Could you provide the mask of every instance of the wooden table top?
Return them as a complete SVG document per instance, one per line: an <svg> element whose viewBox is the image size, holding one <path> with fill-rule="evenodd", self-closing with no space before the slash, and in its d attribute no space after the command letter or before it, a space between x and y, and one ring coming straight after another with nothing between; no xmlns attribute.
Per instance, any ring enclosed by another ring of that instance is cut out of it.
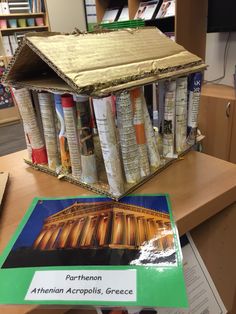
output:
<svg viewBox="0 0 236 314"><path fill-rule="evenodd" d="M170 196L174 217L177 223L180 235L192 229L227 206L236 201L236 165L198 152L189 152L184 158L174 163L153 178L135 191L135 193L168 193ZM60 181L54 177L33 169L24 163L23 158L26 157L26 151L21 151L16 153L0 157L0 171L5 171L9 172L9 180L3 203L0 221L0 253L9 240L26 211L35 196L42 197L57 197L87 195L92 195L92 192L86 190L78 186L66 182Z"/></svg>
<svg viewBox="0 0 236 314"><path fill-rule="evenodd" d="M236 165L198 152L189 152L184 158L174 163L153 178L135 191L135 193L168 193L170 196L174 217L177 223L180 235L192 229L236 201ZM0 157L0 171L6 171L10 173L7 187L0 215L0 254L9 241L17 226L24 215L32 200L35 196L42 197L55 197L87 195L91 195L92 193L80 187L61 181L54 177L35 170L31 168L23 162L23 158L27 156L27 151L21 151L16 153ZM20 307L12 311L8 307L1 309L1 313L25 313L25 308L29 309L33 307Z"/></svg>

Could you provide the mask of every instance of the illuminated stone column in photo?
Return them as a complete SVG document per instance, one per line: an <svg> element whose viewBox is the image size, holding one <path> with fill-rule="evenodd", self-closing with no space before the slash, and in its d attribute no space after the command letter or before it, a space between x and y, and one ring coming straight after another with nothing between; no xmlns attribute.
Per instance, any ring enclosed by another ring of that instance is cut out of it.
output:
<svg viewBox="0 0 236 314"><path fill-rule="evenodd" d="M164 225L167 230L171 230L172 229L171 224L171 222L164 222Z"/></svg>
<svg viewBox="0 0 236 314"><path fill-rule="evenodd" d="M35 241L34 240L33 249L37 249L38 248L41 241L47 231L47 229L43 229L39 234Z"/></svg>
<svg viewBox="0 0 236 314"><path fill-rule="evenodd" d="M163 244L166 249L169 248L169 249L173 249L174 247L174 237L171 225L171 222L163 222L163 225L165 229L165 234L166 234L163 240L165 240L162 242L164 242Z"/></svg>
<svg viewBox="0 0 236 314"><path fill-rule="evenodd" d="M166 226L163 220L157 220L159 233L161 233L166 230Z"/></svg>
<svg viewBox="0 0 236 314"><path fill-rule="evenodd" d="M126 244L130 246L135 246L136 244L136 238L135 221L135 216L131 214L132 215L128 214L130 215L126 215Z"/></svg>
<svg viewBox="0 0 236 314"><path fill-rule="evenodd" d="M87 233L90 227L91 219L91 218L89 215L86 219L85 224L83 230L83 234L82 232L81 238L79 242L79 247L81 247L85 246L86 241Z"/></svg>
<svg viewBox="0 0 236 314"><path fill-rule="evenodd" d="M112 241L111 245L119 245L124 244L124 237L125 227L124 214L120 212L114 212L113 220L112 235Z"/></svg>
<svg viewBox="0 0 236 314"><path fill-rule="evenodd" d="M53 229L47 229L47 230L44 235L39 245L39 249L41 250L45 250L47 246L49 240L53 232Z"/></svg>
<svg viewBox="0 0 236 314"><path fill-rule="evenodd" d="M57 247L60 248L64 248L66 247L66 243L70 232L72 227L72 223L70 222L68 222L64 225L59 238Z"/></svg>
<svg viewBox="0 0 236 314"><path fill-rule="evenodd" d="M155 242L157 249L161 251L162 249L163 251L163 242L162 244L163 240L162 242L163 230L164 230L163 228L163 224L162 220L156 220L155 223L156 221L157 231L157 240Z"/></svg>
<svg viewBox="0 0 236 314"><path fill-rule="evenodd" d="M170 233L166 235L165 239L166 243L166 247L170 249L174 248L174 238L173 234L170 234Z"/></svg>
<svg viewBox="0 0 236 314"><path fill-rule="evenodd" d="M138 244L139 246L143 244L147 239L146 228L144 221L145 220L141 217L138 217L137 220L137 228L138 240Z"/></svg>
<svg viewBox="0 0 236 314"><path fill-rule="evenodd" d="M169 248L173 248L174 240L173 235L174 234L170 232L171 230L171 223L169 222L164 222L163 220L159 220L155 222L158 223L159 226L158 231L158 248L161 250L165 250Z"/></svg>
<svg viewBox="0 0 236 314"><path fill-rule="evenodd" d="M86 219L83 217L84 218L79 218L79 219L75 221L72 227L69 235L68 238L67 246L73 248L77 248L78 246L79 239L82 234L83 227Z"/></svg>
<svg viewBox="0 0 236 314"><path fill-rule="evenodd" d="M53 228L53 232L49 240L46 248L49 249L53 249L54 247L55 242L60 232L61 228L61 226L56 226Z"/></svg>
<svg viewBox="0 0 236 314"><path fill-rule="evenodd" d="M110 213L108 214L104 214L100 215L98 224L97 233L96 240L97 238L97 245L99 246L103 246L107 244L108 244L108 239L109 225L111 222L111 215Z"/></svg>
<svg viewBox="0 0 236 314"><path fill-rule="evenodd" d="M148 235L148 240L150 240L154 238L155 238L155 237L157 234L157 228L154 220L152 219L147 219L147 225L148 229L147 227Z"/></svg>
<svg viewBox="0 0 236 314"><path fill-rule="evenodd" d="M94 244L94 238L95 240L94 234L96 226L98 220L98 216L93 216L95 217L89 217L89 219L88 223L86 227L86 229L83 234L83 237L81 241L80 246L84 246L86 247L93 246Z"/></svg>

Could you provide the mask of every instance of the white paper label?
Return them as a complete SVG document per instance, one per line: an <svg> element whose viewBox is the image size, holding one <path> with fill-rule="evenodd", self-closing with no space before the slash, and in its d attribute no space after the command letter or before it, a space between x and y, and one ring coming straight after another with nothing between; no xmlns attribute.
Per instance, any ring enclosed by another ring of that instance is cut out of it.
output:
<svg viewBox="0 0 236 314"><path fill-rule="evenodd" d="M122 302L129 301L136 301L136 270L70 270L66 271L62 270L56 271L36 271L33 278L25 298L25 300L63 300L94 301L115 301Z"/></svg>

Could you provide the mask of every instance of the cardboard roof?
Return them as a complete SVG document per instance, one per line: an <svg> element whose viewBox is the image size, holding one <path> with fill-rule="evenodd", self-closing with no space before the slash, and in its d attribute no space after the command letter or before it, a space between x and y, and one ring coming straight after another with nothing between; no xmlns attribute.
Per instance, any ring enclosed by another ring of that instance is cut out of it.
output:
<svg viewBox="0 0 236 314"><path fill-rule="evenodd" d="M203 70L206 66L200 58L187 51L181 46L175 43L153 26L139 29L126 29L110 32L69 35L45 32L28 34L17 51L8 68L4 77L4 83L17 87L28 87L32 89L67 92L75 92L79 94L86 94L96 96L102 96L106 94L168 78Z"/></svg>

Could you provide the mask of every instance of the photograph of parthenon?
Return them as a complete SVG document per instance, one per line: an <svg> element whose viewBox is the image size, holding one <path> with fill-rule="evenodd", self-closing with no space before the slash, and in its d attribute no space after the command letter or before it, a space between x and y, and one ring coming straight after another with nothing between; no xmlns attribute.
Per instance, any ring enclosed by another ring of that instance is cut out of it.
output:
<svg viewBox="0 0 236 314"><path fill-rule="evenodd" d="M46 250L64 249L75 248L100 248L105 247L134 249L138 248L146 241L150 240L159 235L157 242L157 249L162 250L173 245L173 235L163 236L163 231L171 229L170 219L168 214L161 213L138 206L110 201L111 202L81 203L76 203L49 217L45 221L43 227L33 245L33 249Z"/></svg>
<svg viewBox="0 0 236 314"><path fill-rule="evenodd" d="M54 213L46 216L43 220L37 233L33 232L31 241L25 241L23 246L21 238L21 245L16 242L15 249L9 256L9 260L6 260L4 267L11 267L11 262L16 268L15 264L22 260L21 266L38 265L58 265L62 264L81 265L138 265L171 262L176 262L174 237L169 212L154 210L140 205L113 201L110 200L102 201L97 200L89 202L76 201L64 208L60 208ZM23 254L27 254L27 259Z"/></svg>

